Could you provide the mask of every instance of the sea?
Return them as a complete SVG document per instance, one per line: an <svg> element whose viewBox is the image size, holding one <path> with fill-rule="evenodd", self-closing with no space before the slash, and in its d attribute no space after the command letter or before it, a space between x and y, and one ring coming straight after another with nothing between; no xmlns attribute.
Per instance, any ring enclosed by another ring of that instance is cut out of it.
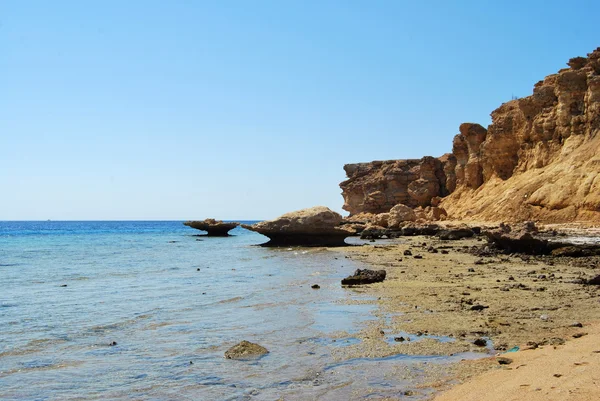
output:
<svg viewBox="0 0 600 401"><path fill-rule="evenodd" d="M321 248L267 248L258 246L268 238L239 227L228 237L209 237L176 221L30 221L26 222L0 222L0 400L326 400L377 399L387 397L403 398L411 384L395 377L394 369L416 363L449 363L451 358L398 356L338 361L332 354L334 349L360 342L354 335L370 321L385 318L377 313L377 301L364 290L341 287L340 280L362 266L338 251ZM271 351L261 359L241 360L224 359L224 351L242 340L254 341ZM362 241L355 239L351 243L360 247Z"/></svg>

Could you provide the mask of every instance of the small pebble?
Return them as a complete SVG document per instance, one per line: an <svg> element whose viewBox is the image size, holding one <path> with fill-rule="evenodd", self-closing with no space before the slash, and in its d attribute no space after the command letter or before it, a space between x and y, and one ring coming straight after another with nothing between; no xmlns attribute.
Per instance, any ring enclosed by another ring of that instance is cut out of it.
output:
<svg viewBox="0 0 600 401"><path fill-rule="evenodd" d="M482 338L478 338L472 343L475 345L481 347L483 347L487 345L487 341L486 340Z"/></svg>

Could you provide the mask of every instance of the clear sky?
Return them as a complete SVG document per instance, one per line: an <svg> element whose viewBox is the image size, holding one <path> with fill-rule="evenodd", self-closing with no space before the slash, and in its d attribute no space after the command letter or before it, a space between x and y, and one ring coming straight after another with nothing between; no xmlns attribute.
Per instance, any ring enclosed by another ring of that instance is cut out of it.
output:
<svg viewBox="0 0 600 401"><path fill-rule="evenodd" d="M451 150L451 141L462 121L490 124L489 113L513 96L528 96L537 81L563 67L569 58L585 54L600 46L600 1L355 1L351 0L143 1L50 1L0 0L0 220L73 219L267 219L292 210L322 204L340 212L343 202L338 185L344 178L344 163L440 155Z"/></svg>

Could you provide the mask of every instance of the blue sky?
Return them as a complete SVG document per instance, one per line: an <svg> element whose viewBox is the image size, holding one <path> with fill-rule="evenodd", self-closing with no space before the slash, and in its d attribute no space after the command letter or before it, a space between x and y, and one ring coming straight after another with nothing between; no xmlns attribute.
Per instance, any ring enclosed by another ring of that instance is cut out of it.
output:
<svg viewBox="0 0 600 401"><path fill-rule="evenodd" d="M599 1L328 1L47 1L5 0L0 2L0 219L197 219L211 217L226 219L264 219L305 207L324 205L340 212L343 202L338 185L345 178L343 167L346 163L440 155L451 150L452 139L462 121L490 124L489 113L513 96L528 96L537 81L563 67L569 58L585 54L600 46Z"/></svg>

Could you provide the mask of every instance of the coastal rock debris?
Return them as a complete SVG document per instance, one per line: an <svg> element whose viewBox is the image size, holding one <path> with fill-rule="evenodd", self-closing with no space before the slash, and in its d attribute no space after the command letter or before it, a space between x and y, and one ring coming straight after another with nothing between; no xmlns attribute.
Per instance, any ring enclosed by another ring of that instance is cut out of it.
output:
<svg viewBox="0 0 600 401"><path fill-rule="evenodd" d="M386 277L386 270L376 270L378 271L367 269L357 269L354 274L343 279L341 282L342 285L349 285L347 286L366 284L374 283L383 281Z"/></svg>

